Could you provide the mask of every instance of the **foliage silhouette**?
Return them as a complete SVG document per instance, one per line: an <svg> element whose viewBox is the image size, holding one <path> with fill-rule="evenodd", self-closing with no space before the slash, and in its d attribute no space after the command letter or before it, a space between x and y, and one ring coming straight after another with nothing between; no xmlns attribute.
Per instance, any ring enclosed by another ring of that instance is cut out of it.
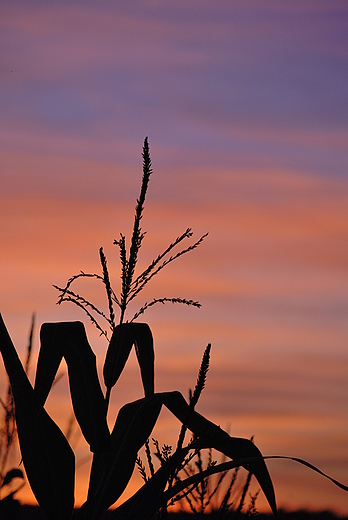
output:
<svg viewBox="0 0 348 520"><path fill-rule="evenodd" d="M0 428L0 516L4 514L10 515L10 511L14 511L16 506L15 496L24 485L24 475L21 469L12 467L8 470L10 456L15 446L15 442L17 438L17 430L15 416L15 407L12 389L10 384L8 384L5 401L0 398L0 403L3 410L3 416ZM30 327L25 366L25 372L28 373L30 364L32 349L33 334L35 323L35 314L33 314ZM13 489L11 484L18 479L22 482ZM2 492L5 488L5 496L2 496Z"/></svg>
<svg viewBox="0 0 348 520"><path fill-rule="evenodd" d="M134 496L112 512L113 518L150 519L186 489L203 483L209 475L241 466L256 477L275 515L277 511L273 485L262 454L251 440L232 437L196 411L195 406L203 389L209 365L210 345L205 350L195 389L188 403L178 391L154 393L154 354L152 333L148 325L134 320L155 304L171 302L200 307L199 302L179 297L155 299L151 302L143 304L130 321L125 321L127 306L158 273L177 258L198 247L206 236L174 254L173 249L193 235L189 228L183 233L141 273L136 276L138 255L145 235L140 226L144 208L145 198L152 170L147 137L143 147L143 174L140 195L136 206L132 237L128 255L124 234L113 243L118 246L121 264L121 289L119 297L111 286L106 257L101 247L99 253L103 274L80 273L71 277L64 288L55 286L60 293L58 303L69 301L83 309L102 335L108 339L108 333L99 322L101 318L106 321L111 333L103 370L105 398L97 375L95 355L89 344L84 326L81 322L44 323L40 332L40 347L34 389L30 383L0 314L0 349L10 381L15 403L18 434L23 461L31 488L40 505L50 520L71 520L74 503L75 456L65 436L46 412L44 406L62 359L66 361L73 407L76 419L93 455L87 500L80 510L80 517L89 520L97 520L118 500L129 482L135 466L139 462L138 453L141 447L147 444L163 405L183 424L176 449L172 455L167 452L158 471L151 467L151 475ZM145 397L121 407L111 433L106 420L111 392L124 368L133 345L140 368ZM178 478L178 473L186 464L191 453L199 454L205 448L217 450L232 461L210 466L184 479ZM71 288L78 278L95 278L104 284L107 296L108 315ZM183 445L187 428L194 434L189 444ZM115 304L119 311L119 325L115 323Z"/></svg>

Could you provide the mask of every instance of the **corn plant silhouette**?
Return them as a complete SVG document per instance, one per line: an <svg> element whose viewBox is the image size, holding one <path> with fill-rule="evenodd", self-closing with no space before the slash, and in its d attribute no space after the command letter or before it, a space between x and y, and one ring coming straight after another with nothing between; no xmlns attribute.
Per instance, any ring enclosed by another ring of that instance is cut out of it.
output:
<svg viewBox="0 0 348 520"><path fill-rule="evenodd" d="M154 353L152 332L148 324L134 321L155 304L168 302L199 306L198 302L181 298L160 298L144 304L129 321L125 321L127 306L161 270L176 259L199 246L206 234L194 243L174 254L172 250L193 234L189 228L180 236L141 273L135 277L138 256L145 234L140 227L150 176L152 172L148 141L146 137L143 147L143 174L140 195L136 205L133 232L128 256L124 234L113 243L119 247L121 266L121 291L119 297L112 288L104 252L100 247L101 275L81 272L70 278L64 288L56 286L60 294L58 303L69 301L82 308L99 331L108 339L108 333L97 320L105 320L111 332L103 369L105 396L102 390L96 368L96 357L90 345L82 322L43 323L40 332L40 347L34 388L29 381L0 314L0 348L6 370L9 377L15 404L18 435L23 462L30 485L38 502L50 520L71 520L74 504L75 456L65 436L46 411L44 406L62 359L66 361L73 408L77 421L93 455L87 500L80 510L80 517L88 520L97 520L116 502L126 488L137 462L139 449L147 443L163 405L167 407L182 424L176 449L134 495L112 513L114 518L150 519L178 494L213 474L242 466L255 476L274 514L277 510L273 484L261 453L251 440L231 436L194 410L203 389L209 365L210 345L205 350L195 389L188 403L178 391L154 393ZM111 433L106 422L110 395L124 368L134 344L145 396L120 408ZM192 450L196 452L205 448L213 448L231 460L205 469L184 479L175 478ZM72 289L72 284L80 277L97 279L105 286L109 311L108 315ZM187 429L193 433L193 440L184 447L184 438ZM119 322L116 326L115 305L119 310Z"/></svg>
<svg viewBox="0 0 348 520"><path fill-rule="evenodd" d="M16 518L17 513L19 506L19 502L16 498L16 495L25 484L23 471L18 467L14 467L10 459L15 447L17 438L17 431L15 415L15 404L12 389L10 384L7 385L6 397L4 400L0 398L0 402L3 414L0 418L0 518L5 518L10 520ZM35 313L32 317L27 348L25 366L25 372L28 373L31 359L33 335L35 322Z"/></svg>

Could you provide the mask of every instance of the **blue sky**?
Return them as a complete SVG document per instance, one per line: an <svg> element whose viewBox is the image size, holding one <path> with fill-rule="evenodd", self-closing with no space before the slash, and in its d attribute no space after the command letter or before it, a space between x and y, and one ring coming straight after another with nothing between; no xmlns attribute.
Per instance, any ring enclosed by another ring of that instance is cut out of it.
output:
<svg viewBox="0 0 348 520"><path fill-rule="evenodd" d="M129 160L129 145L140 142L147 133L160 152L157 162L162 165L175 160L177 165L199 163L214 165L228 164L288 167L296 170L328 175L344 175L346 162L347 80L347 41L346 32L347 8L343 2L293 2L289 3L263 2L221 2L218 9L211 2L190 3L122 2L117 5L107 2L89 3L3 2L2 33L2 118L7 146L16 149L59 150L64 153L115 160Z"/></svg>

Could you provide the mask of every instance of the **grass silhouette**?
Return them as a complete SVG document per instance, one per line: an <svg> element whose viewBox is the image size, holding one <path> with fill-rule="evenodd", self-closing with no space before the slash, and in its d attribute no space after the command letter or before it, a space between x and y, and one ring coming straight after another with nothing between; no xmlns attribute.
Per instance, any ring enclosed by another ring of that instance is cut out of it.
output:
<svg viewBox="0 0 348 520"><path fill-rule="evenodd" d="M146 195L152 170L147 137L143 146L143 173L140 194L136 204L133 231L128 252L123 234L113 243L118 247L121 266L121 289L119 293L111 287L107 261L103 248L99 250L102 274L81 272L71 277L64 287L55 286L59 293L58 303L70 302L82 309L107 342L103 373L105 392L101 387L96 368L96 357L90 345L82 322L43 323L40 332L40 347L34 388L30 383L0 314L0 349L11 386L11 391L15 404L17 429L23 462L31 488L38 502L50 520L70 520L73 514L74 502L75 457L66 437L45 410L44 406L62 359L66 360L73 408L76 419L93 455L87 499L78 512L78 519L97 520L119 499L126 487L136 465L142 474L145 483L132 497L108 514L114 519L143 519L166 518L168 506L184 500L198 518L212 505L229 471L231 476L220 504L216 509L216 518L220 518L234 507L234 515L241 515L252 474L256 478L274 514L277 510L274 489L264 458L252 440L232 437L197 412L195 407L204 388L210 361L210 344L205 348L194 391L187 402L178 391L156 393L154 385L154 352L152 332L148 324L135 321L154 305L169 303L200 307L199 302L180 297L162 297L143 304L128 322L126 318L127 307L151 280L173 261L198 247L207 235L183 248L182 243L193 236L190 227L180 235L138 275L136 270L139 254L145 235L141 227ZM107 419L110 396L125 366L134 345L145 396L123 406L118 413L113 429L109 430ZM176 447L162 446L155 440L155 455L160 464L156 470L149 441L162 407L166 406L182 424ZM105 288L108 308L106 313L74 290L74 282L81 278L93 278L101 282ZM232 496L240 467L244 467L248 474L238 501ZM137 454L144 445L149 471ZM212 460L212 449L221 453L224 459L219 463ZM249 504L249 515L255 513L255 495ZM305 465L326 476L307 462L299 459L292 459ZM220 474L215 486L211 487L211 476ZM185 444L185 435L188 429L192 434L191 440ZM208 450L208 459L204 461L203 450ZM343 489L348 488L328 477Z"/></svg>

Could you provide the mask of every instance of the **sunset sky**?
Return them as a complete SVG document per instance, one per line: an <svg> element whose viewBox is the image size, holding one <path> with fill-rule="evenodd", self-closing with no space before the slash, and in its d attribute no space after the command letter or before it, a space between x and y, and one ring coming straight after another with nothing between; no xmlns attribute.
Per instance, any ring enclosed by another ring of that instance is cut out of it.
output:
<svg viewBox="0 0 348 520"><path fill-rule="evenodd" d="M151 308L140 320L149 323L155 339L157 391L178 389L186 396L194 385L204 347L211 342L211 369L197 410L236 436L252 437L264 455L300 456L348 486L348 178L347 82L348 78L348 2L332 0L222 0L218 2L203 0L82 1L2 0L0 10L0 311L20 356L24 359L32 312L36 312L35 357L39 348L39 328L44 321L83 320L101 371L107 345L80 310L68 303L56 306L58 295L52 284L64 286L70 276L80 271L100 273L98 250L103 245L115 290L119 292L119 253L112 241L124 232L129 242L142 172L141 148L148 135L153 168L142 224L147 233L139 261L140 270L189 226L195 231L192 241L209 232L201 247L164 269L135 301L127 318L152 297L182 297L201 301L202 309L170 305ZM279 507L329 509L348 516L348 494L293 461L270 461L268 465L274 482ZM134 354L113 393L109 418L111 426L121 404L143 396ZM71 408L66 375L54 388L46 409L65 431ZM80 505L86 497L89 450L77 433L77 463L76 501ZM175 443L179 425L164 411L155 433L161 443ZM75 289L107 311L104 289L91 280ZM7 378L0 363L0 390L3 397ZM28 486L21 493L22 501L33 501ZM263 496L256 502L260 510L267 510ZM29 376L34 381L34 363Z"/></svg>

